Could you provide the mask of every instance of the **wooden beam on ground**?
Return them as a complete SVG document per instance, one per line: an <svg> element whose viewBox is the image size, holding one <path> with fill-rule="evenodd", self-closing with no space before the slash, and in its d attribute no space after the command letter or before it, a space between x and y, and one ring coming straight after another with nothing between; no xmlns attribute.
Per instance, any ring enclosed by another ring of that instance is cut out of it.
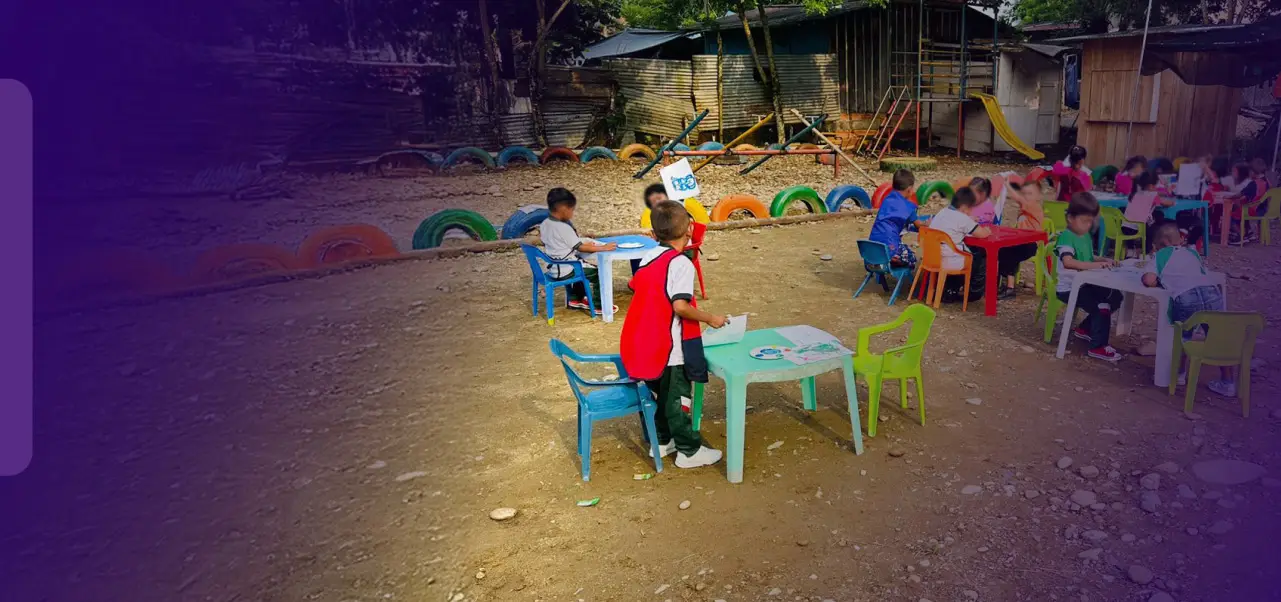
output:
<svg viewBox="0 0 1281 602"><path fill-rule="evenodd" d="M865 170L857 164L819 130L814 128L812 132L816 134L820 139L836 152L839 157L844 159L864 176L873 187L879 185L873 177ZM791 111L804 124L808 126L810 125L809 121L797 110L793 108Z"/></svg>

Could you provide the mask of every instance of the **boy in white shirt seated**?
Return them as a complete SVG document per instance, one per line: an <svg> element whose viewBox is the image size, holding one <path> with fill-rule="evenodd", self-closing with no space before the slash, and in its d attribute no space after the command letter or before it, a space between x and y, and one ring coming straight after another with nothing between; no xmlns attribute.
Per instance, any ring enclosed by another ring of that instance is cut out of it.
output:
<svg viewBox="0 0 1281 602"><path fill-rule="evenodd" d="M977 197L969 187L963 187L956 191L950 204L929 220L928 228L946 233L950 237L960 251L973 253L964 243L964 239L969 236L984 238L990 235L990 229L980 225L970 216L978 202ZM968 302L978 301L982 296L985 284L985 267L986 257L980 254L973 256ZM943 300L950 303L960 301L964 285L964 277L959 275L948 276L944 283ZM947 245L942 245L942 268L949 270L964 268L964 258Z"/></svg>
<svg viewBox="0 0 1281 602"><path fill-rule="evenodd" d="M592 287L592 299L600 310L600 284L593 253L617 249L617 245L580 237L571 221L576 207L576 197L568 190L560 187L549 190L547 198L549 217L540 224L540 237L546 254L554 260L563 261L581 261L584 273ZM569 285L567 307L584 311L590 310L583 284ZM573 267L565 265L551 265L548 271L548 276L555 280L563 280L574 276Z"/></svg>

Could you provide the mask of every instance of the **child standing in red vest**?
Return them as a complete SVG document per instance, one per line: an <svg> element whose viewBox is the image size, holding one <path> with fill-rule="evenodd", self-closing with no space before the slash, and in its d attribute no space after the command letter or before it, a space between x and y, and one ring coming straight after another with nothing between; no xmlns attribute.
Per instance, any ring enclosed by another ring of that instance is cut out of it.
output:
<svg viewBox="0 0 1281 602"><path fill-rule="evenodd" d="M722 456L722 452L705 446L682 407L682 399L692 395L692 382L707 383L707 365L703 350L700 323L706 323L717 329L726 323L727 317L710 314L697 308L694 298L695 269L691 260L681 253L691 236L692 222L686 209L678 202L661 201L652 208L652 225L655 236L661 244L642 258L639 267L629 284L634 294L622 329L620 353L629 378L645 381L657 401L656 428L662 456L677 452L675 463L678 468L693 468L715 464Z"/></svg>

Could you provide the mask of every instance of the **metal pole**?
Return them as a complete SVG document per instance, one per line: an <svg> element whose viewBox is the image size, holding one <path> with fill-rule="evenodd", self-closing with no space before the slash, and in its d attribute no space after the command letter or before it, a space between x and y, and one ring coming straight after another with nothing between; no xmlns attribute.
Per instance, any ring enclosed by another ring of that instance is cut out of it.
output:
<svg viewBox="0 0 1281 602"><path fill-rule="evenodd" d="M1277 131L1276 141L1274 144L1274 154L1272 162L1272 171L1276 172L1278 157L1278 149L1281 149L1281 108L1278 108L1278 111L1275 117L1275 124Z"/></svg>
<svg viewBox="0 0 1281 602"><path fill-rule="evenodd" d="M1142 75L1142 67L1145 56L1146 46L1152 6L1152 0L1148 0L1147 11L1138 64L1136 68L1136 80L1132 94L1132 98L1129 122L1127 128L1127 136L1124 157L1130 157L1132 133L1135 112L1137 111L1138 95L1141 87ZM1154 89L1153 93L1157 94L1160 92Z"/></svg>
<svg viewBox="0 0 1281 602"><path fill-rule="evenodd" d="M922 98L922 73L923 69L922 60L922 51L924 31L924 21L925 17L924 6L924 0L918 0L917 64L916 83L916 101L915 156L920 157L921 96Z"/></svg>
<svg viewBox="0 0 1281 602"><path fill-rule="evenodd" d="M633 176L634 179L640 179L654 167L664 156L665 152L670 150L696 128L699 123L708 115L710 110L705 109L685 128L683 132L660 149L655 158L648 165Z"/></svg>
<svg viewBox="0 0 1281 602"><path fill-rule="evenodd" d="M799 140L811 131L823 123L828 116L825 114L820 116L812 123L783 143L782 148L779 154L790 154L786 147ZM753 170L776 155L767 155L757 162L740 171L738 175L745 175Z"/></svg>
<svg viewBox="0 0 1281 602"><path fill-rule="evenodd" d="M963 109L966 98L967 76L967 41L966 20L968 9L968 2L963 2L961 10L960 31L960 88L958 92L958 125L957 158L962 156L964 145L964 118Z"/></svg>
<svg viewBox="0 0 1281 602"><path fill-rule="evenodd" d="M723 156L735 154L733 147L745 139L749 137L760 128L768 124L774 118L774 112L771 113L734 139L725 145L726 152ZM692 168L691 172L696 172L701 169L714 160L715 156L709 156L707 159Z"/></svg>

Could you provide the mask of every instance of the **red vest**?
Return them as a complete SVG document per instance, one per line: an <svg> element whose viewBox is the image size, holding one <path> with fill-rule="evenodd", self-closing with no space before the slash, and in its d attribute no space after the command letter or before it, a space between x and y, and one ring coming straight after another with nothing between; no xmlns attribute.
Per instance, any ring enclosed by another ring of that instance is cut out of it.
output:
<svg viewBox="0 0 1281 602"><path fill-rule="evenodd" d="M707 366L703 351L700 326L697 321L682 318L675 314L672 299L668 297L667 281L670 262L680 256L680 251L668 248L658 257L638 269L629 284L634 294L627 312L621 335L620 352L623 364L630 378L641 380L654 380L660 378L667 366L673 345L671 333L674 321L679 320L685 373L691 382L707 382ZM690 298L689 303L696 307L696 302Z"/></svg>

